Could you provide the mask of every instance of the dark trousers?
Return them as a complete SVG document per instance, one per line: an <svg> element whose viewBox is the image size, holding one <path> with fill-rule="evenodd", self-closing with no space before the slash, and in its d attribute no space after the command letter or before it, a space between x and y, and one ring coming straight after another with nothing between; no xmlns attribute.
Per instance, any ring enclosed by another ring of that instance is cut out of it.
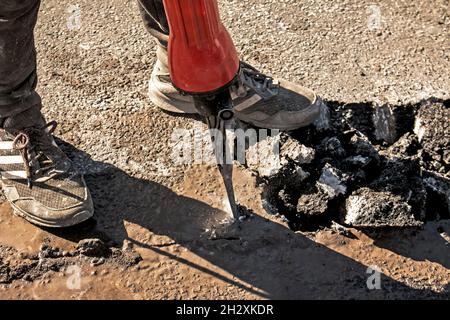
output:
<svg viewBox="0 0 450 320"><path fill-rule="evenodd" d="M37 84L36 63L36 53L34 39L34 28L36 23L41 0L0 0L0 118L11 116L21 112L31 107L41 104L41 100L35 89ZM169 29L163 5L162 0L137 0L146 28L163 46L167 45Z"/></svg>

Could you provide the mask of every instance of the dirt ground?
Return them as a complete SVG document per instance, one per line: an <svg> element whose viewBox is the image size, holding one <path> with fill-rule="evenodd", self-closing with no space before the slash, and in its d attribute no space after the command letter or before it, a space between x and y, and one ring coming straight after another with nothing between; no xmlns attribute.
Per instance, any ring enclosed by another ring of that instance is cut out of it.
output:
<svg viewBox="0 0 450 320"><path fill-rule="evenodd" d="M67 1L45 0L42 5L36 35L39 57L40 92L45 105L44 114L60 123L57 134L64 149L84 173L94 199L95 218L81 225L67 230L53 230L36 227L13 215L7 202L0 205L0 299L304 299L450 299L450 220L432 221L419 228L363 231L350 228L344 235L328 228L313 232L292 231L283 217L266 214L261 199L262 190L252 172L240 167L235 180L238 200L253 213L237 227L230 229L224 226L224 190L216 168L207 165L175 166L170 162L171 150L169 146L174 128L190 129L199 124L198 118L173 117L158 110L146 99L147 84L155 58L153 40L145 31L133 1ZM402 106L435 97L448 105L450 82L449 4L447 0L425 1L402 1L384 0L376 5L370 1L231 0L220 1L224 22L230 29L242 58L269 74L298 82L315 90L330 104L388 103ZM81 28L70 26L71 4L81 8ZM373 289L373 275L373 268L380 271L380 285Z"/></svg>

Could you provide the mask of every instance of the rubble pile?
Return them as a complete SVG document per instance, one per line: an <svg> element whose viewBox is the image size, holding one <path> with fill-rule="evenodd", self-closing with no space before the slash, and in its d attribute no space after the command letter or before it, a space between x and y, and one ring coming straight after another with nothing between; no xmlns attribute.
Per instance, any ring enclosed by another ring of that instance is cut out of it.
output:
<svg viewBox="0 0 450 320"><path fill-rule="evenodd" d="M399 106L375 106L368 104L344 105L332 102L328 104L330 115L328 126L312 126L289 133L281 133L273 140L280 141L279 155L280 161L274 170L264 170L263 176L255 163L250 167L258 176L263 188L263 204L269 213L283 215L294 230L312 230L331 225L334 221L347 226L363 228L386 227L418 227L430 220L450 218L450 110L442 101L430 100L417 105ZM259 146L254 146L247 152L253 152Z"/></svg>

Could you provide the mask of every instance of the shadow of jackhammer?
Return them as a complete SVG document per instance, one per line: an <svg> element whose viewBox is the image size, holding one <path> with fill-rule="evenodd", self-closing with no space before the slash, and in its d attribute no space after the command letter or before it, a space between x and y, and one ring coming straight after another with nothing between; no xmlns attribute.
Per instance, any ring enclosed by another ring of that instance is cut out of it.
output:
<svg viewBox="0 0 450 320"><path fill-rule="evenodd" d="M61 237L76 241L86 238L98 237L112 245L120 246L124 240L128 240L141 247L165 256L189 267L211 275L224 282L238 287L263 298L278 299L414 299L418 298L439 299L448 298L448 292L443 295L427 289L414 289L381 273L381 290L369 290L368 285L369 278L368 267L292 231L284 226L257 215L241 223L238 228L218 230L218 234L223 231L225 236L212 238L204 230L218 224L227 214L198 200L178 195L168 188L154 182L132 177L117 167L92 161L89 155L68 144L63 144L64 150L72 157L83 158L83 162L104 167L100 172L87 174L86 179L94 199L96 223L88 223L68 230L50 231ZM127 230L125 223L132 223L152 235L168 238L215 266L229 273L232 277L226 277L197 263L167 252L163 245L153 243L150 237L132 238Z"/></svg>

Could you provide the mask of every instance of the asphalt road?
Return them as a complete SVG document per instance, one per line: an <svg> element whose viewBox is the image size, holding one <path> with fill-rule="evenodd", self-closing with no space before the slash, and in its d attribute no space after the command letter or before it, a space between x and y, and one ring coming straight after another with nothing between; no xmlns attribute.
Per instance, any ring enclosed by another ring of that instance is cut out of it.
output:
<svg viewBox="0 0 450 320"><path fill-rule="evenodd" d="M190 222L209 218L204 214L221 203L215 195L220 187L214 168L190 168L173 166L171 162L171 138L174 128L193 128L199 121L166 115L147 100L147 85L155 58L154 41L145 30L134 1L112 0L85 0L69 1L43 0L36 32L39 69L39 89L44 103L44 112L48 118L59 122L58 136L72 146L70 154L82 171L86 173L95 197L97 228L57 234L34 227L12 216L4 203L0 211L1 232L0 244L9 248L0 250L2 257L12 262L18 250L39 251L40 243L47 243L71 251L81 238L103 235L119 246L132 240L141 244L138 250L145 262L129 270L114 263L94 270L88 261L80 262L86 275L83 291L66 291L63 278L54 273L44 274L38 282L8 284L0 293L2 298L236 298L390 298L427 297L448 288L450 276L444 249L449 247L440 237L434 224L419 234L390 235L381 248L363 233L353 240L325 232L314 235L292 233L281 221L265 215L261 207L256 208L261 216L246 226L242 241L209 241L200 239L201 230ZM449 0L422 1L310 0L222 0L220 4L224 23L228 26L242 58L268 74L297 82L313 89L327 101L346 103L366 102L398 104L417 103L428 98L450 99ZM388 291L368 292L365 286L367 266L381 263ZM242 199L255 203L254 184L246 172L238 186ZM79 22L73 11L79 10ZM447 223L440 230L450 230ZM14 263L19 266L24 262L20 259Z"/></svg>

